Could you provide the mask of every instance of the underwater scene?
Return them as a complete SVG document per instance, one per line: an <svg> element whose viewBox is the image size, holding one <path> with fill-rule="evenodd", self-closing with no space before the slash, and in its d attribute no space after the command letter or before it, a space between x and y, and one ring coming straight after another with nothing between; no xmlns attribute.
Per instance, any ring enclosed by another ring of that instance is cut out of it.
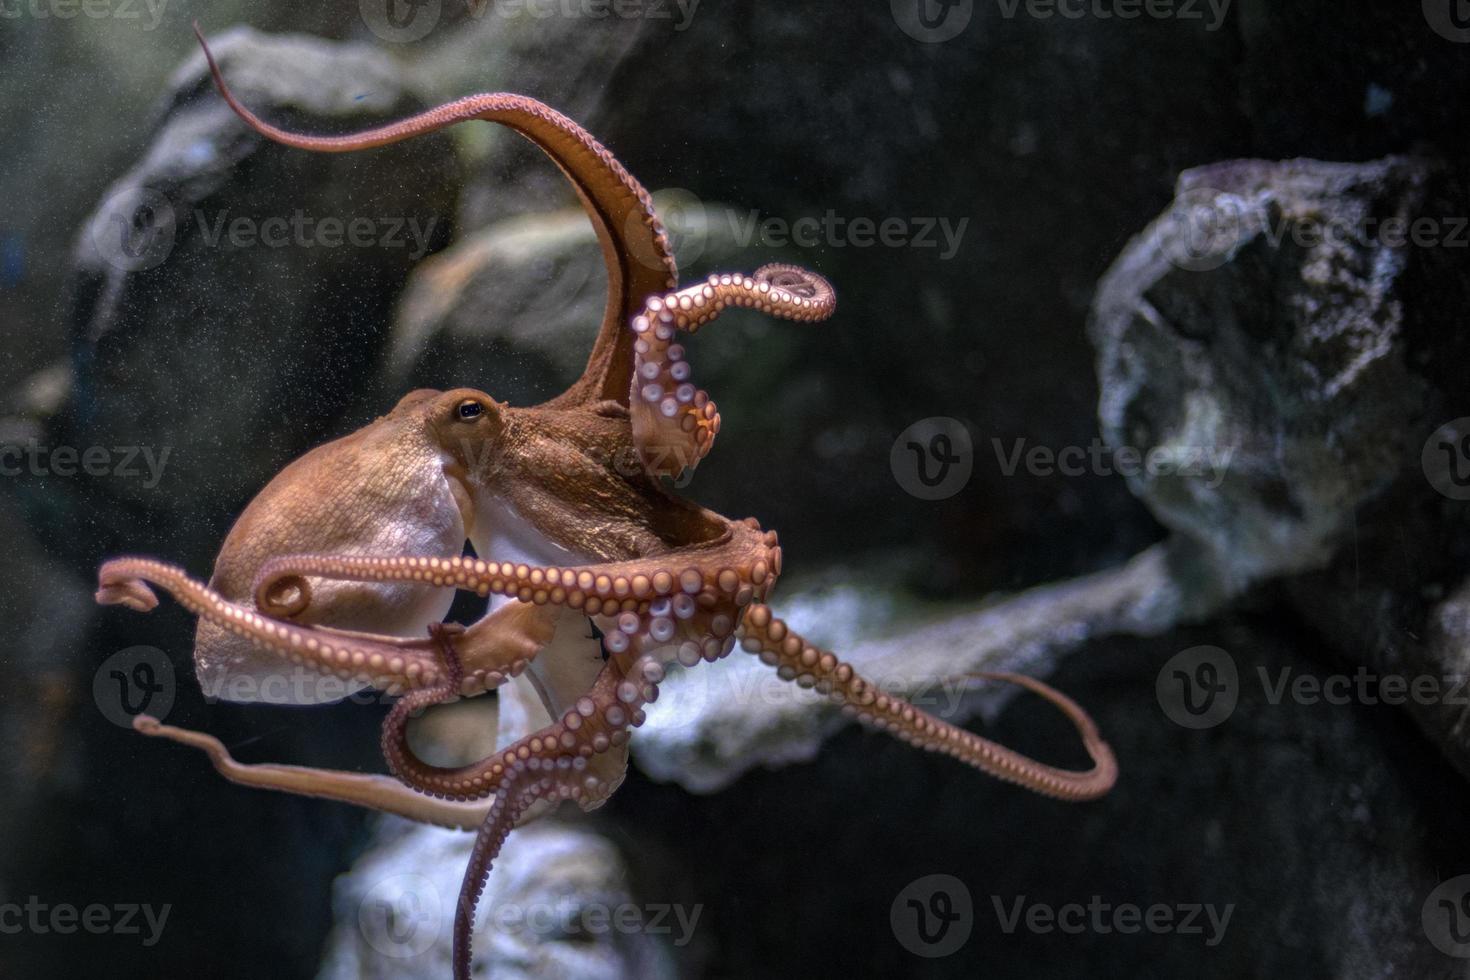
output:
<svg viewBox="0 0 1470 980"><path fill-rule="evenodd" d="M1470 976L1470 2L1224 0L334 0L0 0L0 624L0 977L10 978L914 978L1452 978Z"/></svg>

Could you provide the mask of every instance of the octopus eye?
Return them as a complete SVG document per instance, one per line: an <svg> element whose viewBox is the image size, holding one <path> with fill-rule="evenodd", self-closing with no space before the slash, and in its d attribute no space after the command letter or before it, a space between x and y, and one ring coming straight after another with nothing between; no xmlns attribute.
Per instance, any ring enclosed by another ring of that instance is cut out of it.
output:
<svg viewBox="0 0 1470 980"><path fill-rule="evenodd" d="M471 399L461 402L457 408L457 414L459 419L465 421L470 421L481 416L484 411L484 407L477 401Z"/></svg>

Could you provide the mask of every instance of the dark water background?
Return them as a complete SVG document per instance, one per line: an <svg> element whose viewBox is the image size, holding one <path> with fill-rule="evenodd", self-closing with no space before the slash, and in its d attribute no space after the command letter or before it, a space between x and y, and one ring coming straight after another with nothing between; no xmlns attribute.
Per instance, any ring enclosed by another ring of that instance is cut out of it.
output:
<svg viewBox="0 0 1470 980"><path fill-rule="evenodd" d="M412 386L471 384L522 404L553 394L573 376L599 307L595 247L484 273L456 323L496 322L494 342L450 331L402 366L390 356L417 261L410 248L222 249L202 245L195 213L412 215L434 229L424 246L437 252L507 218L574 204L555 169L518 141L465 131L362 158L314 158L230 136L201 167L175 124L214 97L199 75L190 20L218 37L237 25L360 44L378 54L315 74L309 58L240 84L302 93L272 117L296 127L342 131L464 93L501 88L539 97L583 121L660 200L731 208L737 224L676 237L684 280L779 259L815 267L837 287L839 315L815 328L733 317L696 341L696 366L726 415L725 432L687 491L707 507L780 529L791 575L814 587L857 582L904 602L967 603L1117 566L1170 534L1169 508L1116 474L1004 465L1012 447L1088 447L1100 438L1098 347L1087 328L1100 277L1170 202L1182 170L1243 158L1361 163L1400 154L1429 162L1414 206L1436 215L1438 241L1390 284L1414 405L1383 421L1370 390L1317 429L1288 433L1357 465L1345 431L1392 454L1397 471L1350 501L1320 560L1251 580L1235 600L1163 635L1087 642L1049 678L1091 709L1121 757L1124 780L1105 802L1072 808L1033 798L876 734L844 728L814 761L750 774L713 796L655 783L635 770L593 825L616 843L644 899L704 903L700 941L674 960L682 976L1454 976L1464 967L1433 944L1420 913L1434 885L1470 870L1463 829L1467 796L1451 724L1374 703L1273 705L1255 688L1230 724L1199 734L1169 723L1155 700L1155 677L1175 653L1205 644L1230 649L1244 671L1389 672L1406 645L1438 637L1438 666L1453 674L1462 616L1435 604L1456 592L1467 565L1465 503L1427 488L1418 451L1438 425L1465 414L1470 247L1453 244L1470 156L1470 15L1463 2L1158 4L1090 1L1044 17L1051 6L990 0L884 2L648 4L642 16L593 16L582 3L533 19L444 3L424 38L385 40L369 0L353 3L105 3L68 18L62 2L0 3L0 445L107 449L100 474L25 471L0 477L0 623L0 903L171 904L161 938L0 928L0 974L8 976L314 976L331 921L331 881L368 846L364 817L343 807L229 787L191 753L135 737L100 711L93 678L110 655L139 644L161 649L178 670L170 721L215 732L244 759L376 770L379 707L280 708L205 702L191 676L191 618L168 600L148 617L91 604L97 564L113 553L156 554L204 577L233 518L273 472L309 447L368 422ZM1095 895L1115 903L1234 906L1224 937L1001 928L999 905L1087 903ZM132 273L86 258L89 223L131 173L187 205L158 266ZM911 881L935 873L960 878L974 898L974 934L957 954L917 957L894 935L889 906ZM958 419L973 441L973 473L960 492L936 502L908 493L889 461L898 434L928 417ZM1220 323L1219 308L1270 336L1274 281L1237 262L1214 272L1189 320ZM1043 758L1078 763L1071 731L1042 706L1021 700L985 734ZM1261 402L1295 407L1312 390L1309 310L1302 349L1260 340L1258 360L1288 364ZM131 446L172 454L159 479L121 469ZM1178 389L1162 381L1140 396L1132 437L1147 445L1151 404ZM780 228L805 216L826 222L810 245L784 243ZM1295 497L1262 476L1258 496L1302 524ZM1340 476L1320 462L1287 475L1315 486ZM888 221L894 239L870 242L856 227ZM228 123L198 115L207 136Z"/></svg>

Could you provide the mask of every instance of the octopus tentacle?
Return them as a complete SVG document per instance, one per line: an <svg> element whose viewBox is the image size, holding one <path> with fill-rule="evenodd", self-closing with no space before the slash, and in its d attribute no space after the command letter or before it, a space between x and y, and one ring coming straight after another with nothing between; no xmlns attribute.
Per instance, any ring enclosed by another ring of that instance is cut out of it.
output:
<svg viewBox="0 0 1470 980"><path fill-rule="evenodd" d="M753 521L731 522L722 536L711 542L629 561L559 568L462 557L331 555L301 555L273 557L258 568L253 589L257 596L274 592L278 581L306 576L364 582L416 581L474 592L510 596L532 604L565 605L591 615L615 616L624 613L647 613L658 599L669 599L669 613L655 617L682 621L727 599L740 608L765 596L782 569L782 552L775 532L762 531Z"/></svg>
<svg viewBox="0 0 1470 980"><path fill-rule="evenodd" d="M496 795L478 836L462 881L453 934L453 963L456 980L468 980L470 973L474 914L492 863L517 819L539 801L572 799L585 809L593 809L608 798L621 780L621 768L613 779L597 769L596 758L607 758L608 748L626 743L631 729L646 720L642 705L655 699L662 669L652 658L625 653L611 656L590 691L557 723L517 743L492 762L497 769L491 784Z"/></svg>
<svg viewBox="0 0 1470 980"><path fill-rule="evenodd" d="M483 823L491 804L485 801L466 803L434 799L416 792L389 776L276 764L241 764L216 737L202 732L164 724L152 716L140 714L133 719L134 729L144 735L164 738L205 752L219 775L236 784L346 803L452 829L473 830Z"/></svg>
<svg viewBox="0 0 1470 980"><path fill-rule="evenodd" d="M606 309L584 373L566 392L546 404L550 407L575 407L614 399L626 406L633 367L633 339L625 330L629 318L636 314L649 294L670 289L677 285L677 269L665 230L657 215L650 195L592 135L566 116L532 98L502 92L465 97L400 121L348 135L312 136L289 132L267 123L237 100L227 86L197 23L194 28L220 96L247 125L263 136L281 144L310 151L339 153L389 145L469 120L486 120L508 126L540 147L569 179L592 220L604 256L609 280Z"/></svg>
<svg viewBox="0 0 1470 980"><path fill-rule="evenodd" d="M474 915L494 860L520 816L536 799L549 795L551 780L548 776L525 787L517 786L514 779L507 780L507 787L494 798L478 831L462 881L453 924L452 968L454 980L470 980L473 951L473 927Z"/></svg>
<svg viewBox="0 0 1470 980"><path fill-rule="evenodd" d="M646 299L643 311L630 322L635 335L633 389L629 397L634 440L646 469L654 476L675 476L699 463L709 451L720 428L720 414L707 393L690 382L690 367L682 345L673 343L676 329L693 334L729 306L751 307L780 318L804 322L823 321L835 311L835 294L827 280L797 266L768 264L749 276L737 274L711 275L706 282Z"/></svg>
<svg viewBox="0 0 1470 980"><path fill-rule="evenodd" d="M448 688L417 690L400 699L384 723L382 745L390 770L408 786L431 796L452 800L477 800L504 789L508 780L544 772L559 772L565 779L563 798L572 798L586 810L601 804L612 789L608 776L591 763L592 757L627 743L630 729L643 721L642 705L657 695L650 683L633 684L626 678L626 658L610 658L591 689L551 725L522 738L504 750L475 763L456 767L437 767L421 761L411 750L405 736L405 725L410 712L444 699ZM663 676L639 665L639 680Z"/></svg>
<svg viewBox="0 0 1470 980"><path fill-rule="evenodd" d="M280 621L228 600L175 566L149 559L128 557L109 560L99 570L98 603L121 604L146 612L156 606L157 598L145 582L161 586L194 615L251 640L256 646L282 656L283 660L392 693L440 684L443 674L431 640L384 636ZM468 629L460 640L462 661L469 666L462 681L463 693L478 693L522 672L545 635L544 614L505 607Z"/></svg>
<svg viewBox="0 0 1470 980"><path fill-rule="evenodd" d="M451 644L450 635L463 633L463 626L442 623L429 626L430 636L438 649L445 674L435 685L422 687L403 694L382 721L380 744L390 771L405 784L417 789L423 788L410 779L411 771L404 764L405 759L418 766L427 766L416 759L408 745L407 728L411 716L419 710L453 700L460 694L463 675L462 666Z"/></svg>
<svg viewBox="0 0 1470 980"><path fill-rule="evenodd" d="M933 716L869 682L830 652L819 650L789 628L764 605L756 605L747 610L742 627L742 647L776 669L783 678L832 696L845 710L922 749L948 754L989 774L1044 795L1071 801L1093 800L1107 793L1116 781L1118 769L1114 755L1089 716L1075 702L1036 679L1014 674L986 674L981 676L1020 684L1059 707L1073 722L1094 765L1087 771L1062 770L1036 761Z"/></svg>

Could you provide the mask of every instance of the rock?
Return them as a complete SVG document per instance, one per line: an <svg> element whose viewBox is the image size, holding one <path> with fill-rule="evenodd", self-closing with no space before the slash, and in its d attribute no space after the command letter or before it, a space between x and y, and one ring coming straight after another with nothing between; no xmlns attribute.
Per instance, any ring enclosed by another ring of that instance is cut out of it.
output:
<svg viewBox="0 0 1470 980"><path fill-rule="evenodd" d="M775 609L794 630L848 662L865 677L958 725L979 714L991 722L1018 689L1008 685L981 685L964 677L976 671L1008 671L1046 677L1066 655L1116 633L1151 636L1211 614L1227 598L1214 590L1211 572L1193 567L1191 555L1157 545L1122 567L959 610L898 602L890 591L840 584L851 575L834 570L825 585L797 592L784 585ZM825 740L845 726L840 711L825 698L781 679L770 668L738 650L727 659L686 670L673 666L633 743L633 759L649 776L701 793L720 791L748 770L813 760Z"/></svg>
<svg viewBox="0 0 1470 980"><path fill-rule="evenodd" d="M250 134L214 92L198 53L174 75L166 112L140 162L112 186L78 238L73 331L77 369L72 436L82 444L149 446L174 452L172 464L156 487L117 479L105 482L107 493L130 503L164 508L209 499L237 508L288 460L342 428L338 418L359 398L381 410L393 396L366 390L386 339L385 325L393 298L414 262L448 240L455 190L455 161L448 141L438 136L351 158L287 149ZM287 128L351 130L403 115L415 106L393 61L365 47L330 44L302 37L272 38L241 28L221 35L214 42L224 73L243 102Z"/></svg>
<svg viewBox="0 0 1470 980"><path fill-rule="evenodd" d="M1223 597L1281 578L1299 616L1330 640L1327 659L1373 678L1429 683L1435 693L1399 701L1462 771L1470 772L1470 747L1455 679L1466 675L1464 568L1470 552L1470 533L1448 466L1462 466L1438 450L1455 449L1469 406L1462 380L1446 367L1464 361L1466 343L1455 317L1468 287L1463 266L1465 183L1428 159L1395 157L1367 163L1233 161L1185 172L1173 207L1131 243L1100 284L1090 328L1099 349L1100 414L1109 443L1155 457L1163 468L1135 472L1129 483L1160 520L1176 532L1175 551L1198 548L1195 566L1206 571ZM1189 470L1191 456L1216 462Z"/></svg>
<svg viewBox="0 0 1470 980"><path fill-rule="evenodd" d="M926 622L888 594L838 589L824 602L787 594L783 611L794 627L953 722L981 712L988 737L1050 759L1066 729L1036 704L969 697L942 679L985 667L1043 674L1091 710L1123 765L1121 785L1093 812L1076 816L952 789L963 774L845 729L821 697L791 689L745 658L671 677L632 749L645 773L718 798L675 814L683 838L708 833L760 835L773 876L702 877L734 856L691 848L703 880L736 906L776 887L800 910L821 881L851 875L890 883L896 908L907 884L941 866L973 888L975 938L962 954L935 962L935 975L1066 975L1080 956L1106 975L1134 974L1145 954L1150 968L1183 973L1201 954L1177 935L1136 954L1091 928L1075 947L1014 937L998 911L1016 900L1083 903L1123 888L1220 904L1236 917L1207 954L1215 969L1353 976L1448 975L1433 944L1434 888L1470 865L1470 854L1453 838L1424 860L1404 860L1428 828L1451 823L1459 803L1415 795L1405 784L1436 784L1458 800L1465 788L1403 722L1401 703L1462 771L1470 771L1463 698L1470 602L1462 577L1470 546L1465 512L1435 493L1444 475L1419 464L1445 429L1429 433L1466 398L1442 374L1462 344L1444 320L1465 280L1444 244L1397 243L1382 222L1427 219L1443 233L1462 199L1432 161L1401 157L1365 164L1233 161L1184 173L1175 206L1131 243L1100 284L1090 325L1098 351L1101 427L1113 450L1130 446L1171 466L1130 474L1129 485L1174 536L1115 569ZM1153 686L1166 684L1175 657L1209 643L1233 664L1235 706L1203 732L1176 726ZM726 926L727 969L842 969L851 947L864 950L861 968L894 971L904 962L852 934L746 952ZM1293 681L1358 675L1366 668L1370 683L1347 703L1291 695ZM1374 700L1388 674L1438 681L1429 702ZM873 815L848 833L854 803L831 799L845 791L888 817L882 861L872 864ZM1106 842L1132 834L1154 842L1144 871ZM750 769L810 760L826 739L819 775L751 774ZM1326 648L1307 653L1279 629L1294 618L1319 631ZM793 874L780 852L821 855L820 872ZM1119 690L1139 681L1138 653L1155 662L1139 703ZM1275 605L1262 612L1221 612L1247 595ZM782 933L809 936L818 923L797 913ZM983 812L984 840L1006 840L1002 853L974 840L975 814ZM1285 864L1257 870L1250 854L1286 854ZM1028 739L1018 716L1047 727ZM1058 657L1085 646L1083 665ZM1180 469L1195 449L1206 466Z"/></svg>
<svg viewBox="0 0 1470 980"><path fill-rule="evenodd" d="M655 936L665 933L641 926L645 911L632 894L623 860L611 843L585 825L541 816L512 832L495 861L477 910L474 944L476 975L515 977L661 978L675 976L667 951ZM319 976L323 980L412 977L439 980L451 972L453 920L463 874L475 839L474 834L414 824L393 816L374 820L371 847L335 885L333 901L335 924ZM463 765L490 756L550 722L536 690L522 675L490 695L435 707L416 720L408 735L419 757L439 766Z"/></svg>
<svg viewBox="0 0 1470 980"><path fill-rule="evenodd" d="M1137 456L1128 483L1162 523L1211 552L1225 587L1236 592L1261 579L1323 566L1345 539L1355 511L1395 480L1411 446L1419 444L1411 422L1426 406L1428 389L1407 360L1402 276L1411 246L1381 229L1419 218L1431 165L1409 157L1367 163L1232 161L1184 172L1172 208L1130 244L1099 285L1088 330L1098 348L1101 428L1121 467L1125 450Z"/></svg>
<svg viewBox="0 0 1470 980"><path fill-rule="evenodd" d="M1087 706L1120 758L1122 778L1113 793L1097 803L1067 806L988 779L943 757L918 752L884 734L849 727L825 746L819 763L751 773L712 797L632 780L608 806L609 815L649 852L668 852L659 879L671 887L686 875L706 902L700 928L729 975L874 975L1075 977L1079 961L1098 976L1295 976L1452 978L1461 967L1428 940L1422 923L1444 912L1430 901L1436 885L1470 871L1470 851L1458 830L1470 798L1465 785L1396 707L1272 699L1268 681L1325 676L1315 639L1283 640L1281 624L1290 611L1265 604L1151 638L1102 638L1064 662L1049 680ZM1181 650L1215 644L1232 656L1242 685L1233 711L1215 726L1195 731L1172 722L1155 697L1155 681ZM970 895L967 938L953 953L927 958L913 930L900 931L906 888L935 873L956 878ZM1056 765L1086 764L1067 723L1037 698L1013 701L981 734ZM1171 926L1121 934L1116 910L1167 906ZM1068 933L1046 918L1010 920L1019 903L1023 911L1079 906L1083 926ZM1222 930L1210 927L1205 904L1229 918ZM1099 928L1088 909L1106 904Z"/></svg>
<svg viewBox="0 0 1470 980"><path fill-rule="evenodd" d="M502 978L584 977L590 980L658 980L675 976L668 955L653 934L632 923L645 911L628 888L623 860L608 840L576 826L542 818L510 835L493 867L477 914L474 944L475 975ZM328 940L319 980L356 980L360 978L417 978L440 980L450 974L453 919L464 867L468 861L475 835L385 818L378 823L373 849L335 883L333 905L337 924Z"/></svg>
<svg viewBox="0 0 1470 980"><path fill-rule="evenodd" d="M1422 187L1389 170L1324 206L1310 188L1282 187L1293 204L1330 214L1379 182L1390 207L1421 193L1424 213L1470 214L1445 175L1465 172L1470 59L1418 13L1238 0L1222 25L1005 16L1004 5L971 4L969 26L943 45L908 37L884 4L766 11L702 4L685 31L627 19L486 20L443 3L444 31L414 46L372 36L355 4L321 15L268 5L249 14L274 27L311 16L393 54L369 57L373 93L327 85L320 117L273 108L271 92L244 94L286 124L341 131L438 99L496 87L541 95L587 124L641 180L757 216L969 221L956 249L857 246L829 239L786 256L829 274L840 294L838 318L812 330L733 316L690 350L727 416L720 443L690 489L706 505L780 529L792 569L877 583L779 602L814 637L883 671L911 652L927 678L947 676L954 662L1018 665L1044 674L1093 712L1123 761L1123 782L1112 799L1080 809L1039 800L805 706L785 683L768 709L696 685L726 669L734 692L763 674L743 655L670 682L656 707L711 722L704 734L645 728L650 770L721 792L701 796L633 777L608 806L634 876L662 875L711 905L700 928L721 972L1073 976L1080 960L1100 974L1450 976L1453 968L1416 926L1434 882L1470 868L1458 835L1465 785L1395 708L1303 709L1254 697L1204 735L1175 728L1154 707L1159 665L1189 645L1221 644L1242 670L1464 672L1467 553L1464 503L1434 492L1418 461L1435 427L1470 414L1464 383L1470 286L1461 249L1363 268L1345 254L1298 266L1293 290L1336 317L1310 354L1270 362L1264 338L1238 331L1230 339L1251 378L1335 359L1361 403L1309 375L1306 383L1343 412L1250 417L1316 425L1343 443L1313 452L1302 429L1283 461L1242 440L1264 472L1223 488L1142 480L1143 502L1118 478L1008 471L987 450L1020 438L1053 451L1092 442L1099 389L1082 323L1118 246L1164 207L1180 167L1238 157L1367 160L1424 149L1447 164ZM166 487L8 482L45 554L23 546L12 571L44 664L14 653L9 745L30 744L44 666L79 645L88 668L132 644L155 644L185 664L191 622L174 606L146 618L109 609L74 643L69 633L101 556L143 550L203 568L242 501L290 456L383 410L390 303L408 264L292 255L292 275L240 263L203 282L205 257L182 237L161 267L129 274L86 266L75 301L72 394L47 379L5 408L4 439L175 449ZM303 976L316 965L329 881L361 842L361 818L342 808L224 786L194 754L135 741L89 708L61 723L70 790L22 801L13 887L68 901L95 895L176 903L166 941L146 950L111 938L22 936L0 948L0 973L83 973L102 956L119 973ZM190 39L179 29L102 44L88 22L0 23L13 97L3 109L10 210L0 234L0 312L8 338L0 389L58 362L63 251L102 185L153 142L137 109ZM424 205L455 181L403 169L452 163L427 143L348 158L302 157L231 140L199 72L162 107L176 148L197 129L241 161L212 170L180 152L157 186L240 207L353 187L352 200ZM465 294L463 304L421 319L464 364L409 343L410 371L529 390L580 364L562 345L539 349L540 310ZM305 712L208 705L183 682L175 720L216 731L248 760L376 767L374 709L356 704ZM1236 917L1218 948L1191 937L1005 933L992 906L1023 894L1043 901L1234 902ZM570 203L563 180L530 146L495 126L467 126L452 137L469 172L456 206L464 240L520 213ZM983 921L962 953L919 963L890 930L891 905L910 881L939 871L968 881ZM947 502L910 498L887 467L895 434L933 415L961 420L978 450L973 480ZM1238 309L1221 327L1248 325L1294 268L1256 238L1218 271L1163 270L1169 297ZM1067 724L1030 696L1004 705L986 691L956 708L986 717L986 734L1059 764L1080 761ZM1138 409L1189 434L1195 378L1155 337L1159 388L1165 404ZM304 336L349 322L371 342L299 363ZM1456 707L1409 708L1459 766ZM493 282L580 283L558 259ZM719 262L749 269L778 250L757 233ZM476 339L494 335L528 351L506 364ZM113 362L138 376L146 404L106 376ZM299 366L288 380L262 384L256 362ZM375 306L340 315L325 301L362 295ZM1229 395L1262 414L1273 409L1226 379ZM260 84L296 74L283 54ZM825 741L820 764L760 767L810 755ZM1309 277L1347 271L1340 294ZM712 270L686 257L686 279Z"/></svg>
<svg viewBox="0 0 1470 980"><path fill-rule="evenodd" d="M392 390L470 384L483 387L496 397L520 405L534 404L561 391L582 372L606 302L606 273L602 254L586 212L579 208L512 217L488 225L421 264L411 277L398 308L381 386ZM671 234L684 250L718 261L736 251L734 211L692 200L677 193L654 195L661 212L671 221ZM714 357L704 376L718 381L740 365ZM753 318L732 315L733 331Z"/></svg>
<svg viewBox="0 0 1470 980"><path fill-rule="evenodd" d="M4 218L0 222L0 323L4 323L6 357L0 357L0 391L67 354L69 338L63 328L72 267L66 258L78 228L96 206L97 198L148 140L147 113L178 61L198 49L189 22L200 13L168 2L108 5L12 8L13 16L0 17L0 50L4 60L7 97L0 106L0 128L7 136L0 148L0 170L7 174ZM212 8L202 22L208 31L246 16L256 27L334 35L358 19L356 4L332 9L302 5L250 6L230 0Z"/></svg>
<svg viewBox="0 0 1470 980"><path fill-rule="evenodd" d="M473 946L476 974L503 977L659 978L675 976L667 951L642 923L643 909L634 899L622 859L611 843L581 823L568 823L545 816L555 808L542 801L508 839L494 863L478 908ZM397 817L373 820L370 848L334 885L334 923L320 978L403 977L441 978L451 972L454 915L462 880L476 837L471 833L413 824ZM418 756L434 766L462 766L492 756L551 723L549 710L528 671L487 695L433 707L411 722L407 737ZM611 753L626 766L626 748Z"/></svg>

